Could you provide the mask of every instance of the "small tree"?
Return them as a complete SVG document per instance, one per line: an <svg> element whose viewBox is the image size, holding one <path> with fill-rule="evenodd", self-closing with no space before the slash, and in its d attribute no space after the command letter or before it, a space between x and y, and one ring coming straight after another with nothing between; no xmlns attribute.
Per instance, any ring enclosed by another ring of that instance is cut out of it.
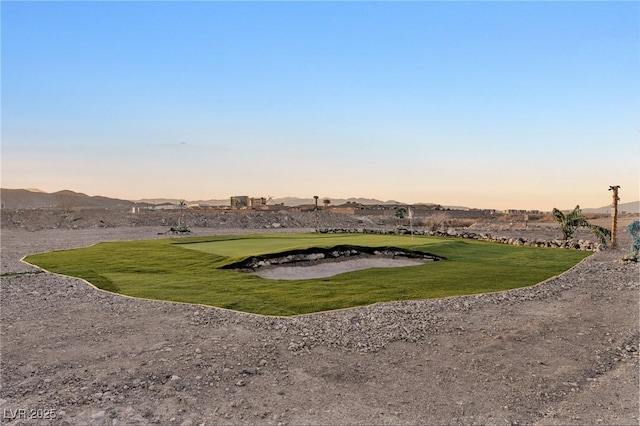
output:
<svg viewBox="0 0 640 426"><path fill-rule="evenodd" d="M599 239L602 244L606 245L607 238L611 235L611 231L605 228L589 223L583 215L578 204L574 209L566 215L556 208L553 209L552 214L554 218L560 225L563 235L563 239L567 240L572 237L575 231L579 227L586 227L593 231Z"/></svg>
<svg viewBox="0 0 640 426"><path fill-rule="evenodd" d="M624 260L638 261L640 250L640 220L635 220L629 224L626 228L632 239L631 251L628 255L624 257Z"/></svg>
<svg viewBox="0 0 640 426"><path fill-rule="evenodd" d="M407 215L407 211L405 207L401 207L396 209L395 213L396 223L396 227L400 228L401 222L401 221L405 219Z"/></svg>
<svg viewBox="0 0 640 426"><path fill-rule="evenodd" d="M73 211L75 206L76 206L77 200L71 193L59 192L55 196L58 208L65 213L69 213Z"/></svg>
<svg viewBox="0 0 640 426"><path fill-rule="evenodd" d="M179 201L179 203L180 215L178 223L178 229L183 231L187 231L188 229L187 225L186 225L184 217L184 210L188 208L186 200L183 199Z"/></svg>

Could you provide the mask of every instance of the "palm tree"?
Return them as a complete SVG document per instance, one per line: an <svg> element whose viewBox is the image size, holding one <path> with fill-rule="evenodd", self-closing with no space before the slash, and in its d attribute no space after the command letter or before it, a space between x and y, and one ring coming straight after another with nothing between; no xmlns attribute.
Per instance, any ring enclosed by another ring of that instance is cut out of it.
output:
<svg viewBox="0 0 640 426"><path fill-rule="evenodd" d="M186 225L184 221L184 211L187 207L187 201L183 199L179 201L180 216L179 219L178 227L181 229L187 229Z"/></svg>
<svg viewBox="0 0 640 426"><path fill-rule="evenodd" d="M575 231L579 227L586 227L593 231L599 239L602 244L606 245L607 238L611 235L611 231L605 228L589 223L583 215L578 204L573 210L566 215L556 208L553 209L552 214L553 216L560 225L563 235L563 239L567 240L572 237Z"/></svg>
<svg viewBox="0 0 640 426"><path fill-rule="evenodd" d="M395 214L396 222L396 227L400 229L401 223L405 218L407 213L407 210L403 207L398 207L400 208L396 208Z"/></svg>

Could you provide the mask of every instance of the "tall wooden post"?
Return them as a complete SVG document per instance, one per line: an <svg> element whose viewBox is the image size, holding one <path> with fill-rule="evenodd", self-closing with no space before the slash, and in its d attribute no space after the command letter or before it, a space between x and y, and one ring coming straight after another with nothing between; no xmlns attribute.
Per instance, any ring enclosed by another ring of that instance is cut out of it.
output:
<svg viewBox="0 0 640 426"><path fill-rule="evenodd" d="M316 230L317 232L319 228L318 215L318 200L319 196L315 195L313 197L315 201L315 205L314 209L315 213L315 220Z"/></svg>
<svg viewBox="0 0 640 426"><path fill-rule="evenodd" d="M611 244L612 248L617 248L617 225L618 203L619 199L618 195L618 191L620 186L616 185L614 186L610 186L608 190L613 191L612 213L611 211L612 218L611 233Z"/></svg>

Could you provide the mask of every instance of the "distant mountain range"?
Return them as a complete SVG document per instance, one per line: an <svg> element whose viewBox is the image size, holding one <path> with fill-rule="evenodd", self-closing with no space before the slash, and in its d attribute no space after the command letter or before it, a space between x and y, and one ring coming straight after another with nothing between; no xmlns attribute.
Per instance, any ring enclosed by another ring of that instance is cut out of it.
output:
<svg viewBox="0 0 640 426"><path fill-rule="evenodd" d="M618 212L623 213L640 213L640 201L631 202L623 203L618 204ZM597 208L588 208L582 209L582 213L601 214L609 214L612 208L611 204L603 207Z"/></svg>
<svg viewBox="0 0 640 426"><path fill-rule="evenodd" d="M182 199L168 198L154 198L135 200L127 200L96 196L90 196L86 194L65 190L49 193L34 188L24 189L9 189L1 188L0 193L0 199L4 208L96 208L129 207L143 203L158 205L167 203L178 204ZM316 203L313 198L284 197L286 198L276 198L269 201L268 205L282 204L286 206L295 206ZM383 201L374 199L358 198L350 198L348 199L331 199L331 205L339 205L349 202L365 204L402 204L393 200ZM225 199L193 200L186 200L187 204L196 204L216 206L230 206L230 198ZM322 205L322 197L317 202Z"/></svg>
<svg viewBox="0 0 640 426"><path fill-rule="evenodd" d="M0 199L3 208L108 208L123 207L128 208L140 203L157 204L169 203L177 204L182 200L170 198L159 198L135 200L127 200L98 196L93 196L68 190L64 190L52 193L47 193L36 188L22 189L10 189L0 188ZM407 204L393 200L382 201L376 199L362 198L348 198L346 199L330 199L330 205L335 206L348 203L357 203L366 205ZM283 197L285 198L275 198L269 201L269 205L281 204L287 206L311 205L315 203L314 198ZM196 204L218 206L230 206L230 198L225 199L195 200L187 200L187 204ZM640 213L640 201L620 203L618 207L619 212ZM611 209L611 205L597 208L583 208L583 213L600 214L608 214ZM465 209L468 207L458 206L442 206L451 209ZM323 205L323 198L318 198L318 204ZM434 204L432 203L418 203L422 204Z"/></svg>

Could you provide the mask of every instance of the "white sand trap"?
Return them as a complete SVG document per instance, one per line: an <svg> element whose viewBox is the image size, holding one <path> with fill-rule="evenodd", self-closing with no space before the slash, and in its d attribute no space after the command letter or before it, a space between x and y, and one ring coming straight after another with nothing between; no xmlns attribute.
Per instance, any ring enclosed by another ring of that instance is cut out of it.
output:
<svg viewBox="0 0 640 426"><path fill-rule="evenodd" d="M352 259L336 262L328 262L305 266L280 266L256 271L254 274L264 278L271 279L292 280L322 278L336 275L342 273L372 268L390 268L420 265L426 262L414 259L382 258L361 258L359 259Z"/></svg>

